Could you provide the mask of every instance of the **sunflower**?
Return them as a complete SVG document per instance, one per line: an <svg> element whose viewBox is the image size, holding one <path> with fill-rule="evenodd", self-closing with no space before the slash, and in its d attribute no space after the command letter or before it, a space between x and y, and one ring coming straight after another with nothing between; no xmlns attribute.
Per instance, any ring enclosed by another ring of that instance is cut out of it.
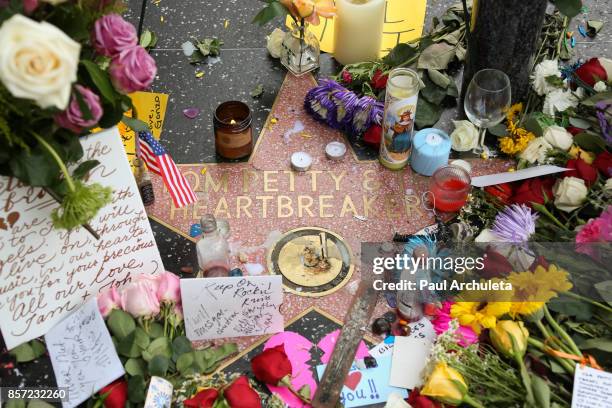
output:
<svg viewBox="0 0 612 408"><path fill-rule="evenodd" d="M508 122L510 122L514 121L515 117L522 112L523 107L523 103L516 103L509 108L506 113L506 118Z"/></svg>

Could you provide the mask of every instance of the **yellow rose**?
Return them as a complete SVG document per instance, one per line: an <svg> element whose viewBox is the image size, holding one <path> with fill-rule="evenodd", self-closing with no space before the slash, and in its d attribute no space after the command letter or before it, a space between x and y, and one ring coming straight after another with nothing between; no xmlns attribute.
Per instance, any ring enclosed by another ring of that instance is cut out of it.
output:
<svg viewBox="0 0 612 408"><path fill-rule="evenodd" d="M61 110L65 109L69 102L72 84L77 78L77 71L81 46L58 28L50 23L35 21L17 13L0 25L0 80L13 96L32 100L42 108L56 107Z"/></svg>
<svg viewBox="0 0 612 408"><path fill-rule="evenodd" d="M522 321L517 322L510 320L502 320L497 322L497 324L494 328L490 329L490 338L496 350L508 357L515 358L522 358L526 352L527 346L527 341L529 334Z"/></svg>
<svg viewBox="0 0 612 408"><path fill-rule="evenodd" d="M595 158L595 154L590 152L588 152L575 145L573 145L570 149L568 153L572 159L580 158L586 162L588 164L592 164Z"/></svg>
<svg viewBox="0 0 612 408"><path fill-rule="evenodd" d="M466 382L460 373L456 370L450 367L444 362L439 362L434 369L427 380L420 393L423 395L431 397L446 404L454 405L458 405L463 402L468 390Z"/></svg>

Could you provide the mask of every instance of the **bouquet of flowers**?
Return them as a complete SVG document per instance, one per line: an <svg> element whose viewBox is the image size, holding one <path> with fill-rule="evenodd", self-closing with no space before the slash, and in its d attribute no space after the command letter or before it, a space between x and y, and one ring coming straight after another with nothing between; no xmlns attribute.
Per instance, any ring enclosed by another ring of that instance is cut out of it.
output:
<svg viewBox="0 0 612 408"><path fill-rule="evenodd" d="M0 174L17 178L23 185L43 188L61 203L51 214L55 227L70 229L88 222L111 198L111 190L96 183L86 184L87 173L98 164L95 160L84 161L75 166L84 155L78 136L89 132L96 127L112 127L122 120L123 113L131 107L131 100L126 94L148 88L157 72L155 61L139 44L135 28L119 15L122 6L117 0L88 0L76 2L61 0L0 0L0 109L0 137L3 147L0 153Z"/></svg>

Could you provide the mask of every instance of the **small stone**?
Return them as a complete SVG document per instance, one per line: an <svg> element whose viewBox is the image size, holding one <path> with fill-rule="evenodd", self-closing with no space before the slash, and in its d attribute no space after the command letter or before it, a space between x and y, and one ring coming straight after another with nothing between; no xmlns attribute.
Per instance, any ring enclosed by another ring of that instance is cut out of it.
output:
<svg viewBox="0 0 612 408"><path fill-rule="evenodd" d="M243 273L241 269L239 268L234 268L229 272L229 276L232 277L243 276Z"/></svg>
<svg viewBox="0 0 612 408"><path fill-rule="evenodd" d="M243 252L239 252L238 257L239 261L242 263L247 263L248 261L248 255Z"/></svg>
<svg viewBox="0 0 612 408"><path fill-rule="evenodd" d="M391 327L388 321L383 318L378 318L373 322L372 327L372 332L377 335L385 335L389 333L391 329Z"/></svg>
<svg viewBox="0 0 612 408"><path fill-rule="evenodd" d="M390 323L392 323L396 321L397 319L397 315L395 312L391 311L387 312L383 315L383 317L384 319Z"/></svg>
<svg viewBox="0 0 612 408"><path fill-rule="evenodd" d="M374 368L378 367L378 365L377 361L374 357L370 356L366 356L363 361L364 361L366 368Z"/></svg>
<svg viewBox="0 0 612 408"><path fill-rule="evenodd" d="M184 266L180 268L180 270L182 273L191 274L193 273L194 269L192 266Z"/></svg>

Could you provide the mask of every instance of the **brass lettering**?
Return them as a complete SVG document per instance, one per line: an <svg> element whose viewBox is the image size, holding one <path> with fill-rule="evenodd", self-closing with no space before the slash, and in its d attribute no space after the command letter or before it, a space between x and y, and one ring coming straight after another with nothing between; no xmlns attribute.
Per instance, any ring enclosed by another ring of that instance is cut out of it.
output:
<svg viewBox="0 0 612 408"><path fill-rule="evenodd" d="M411 218L413 209L419 216L423 216L424 215L420 208L420 200L418 196L416 195L406 195L404 200L406 216Z"/></svg>
<svg viewBox="0 0 612 408"><path fill-rule="evenodd" d="M279 171L263 171L264 192L278 192L278 188L277 188L276 184L278 181L277 177L272 178L273 175L277 175Z"/></svg>
<svg viewBox="0 0 612 408"><path fill-rule="evenodd" d="M330 174L335 183L335 189L336 191L340 191L340 183L342 179L346 176L346 170L344 170L338 175L337 175L332 171L330 171Z"/></svg>
<svg viewBox="0 0 612 408"><path fill-rule="evenodd" d="M252 218L252 214L248 208L250 207L252 203L252 199L250 197L246 196L238 196L237 199L237 203L236 218L240 218L241 217L241 213L243 210L245 214L248 218ZM246 200L246 203L241 203Z"/></svg>
<svg viewBox="0 0 612 408"><path fill-rule="evenodd" d="M216 207L214 211L214 215L216 218L231 218L231 215L229 211L229 207L227 201L225 197L221 197L218 202ZM221 215L225 216L221 217Z"/></svg>
<svg viewBox="0 0 612 408"><path fill-rule="evenodd" d="M227 172L223 172L218 183L214 181L210 171L207 171L205 175L205 182L204 191L208 193L211 189L215 192L219 192L222 187L225 193L229 192L228 191L229 179L229 175Z"/></svg>
<svg viewBox="0 0 612 408"><path fill-rule="evenodd" d="M332 195L320 195L319 198L319 213L321 218L332 218L333 214L326 213L326 209L332 208L333 207L333 203L327 203L326 201L334 199Z"/></svg>
<svg viewBox="0 0 612 408"><path fill-rule="evenodd" d="M351 212L353 216L357 216L358 214L355 206L353 202L353 201L349 195L345 195L343 202L342 208L340 213L340 217L344 217L346 213L350 211Z"/></svg>
<svg viewBox="0 0 612 408"><path fill-rule="evenodd" d="M292 216L294 212L292 204L293 202L291 197L283 195L279 195L277 198L277 218L287 218ZM283 214L283 210L287 210L287 212Z"/></svg>
<svg viewBox="0 0 612 408"><path fill-rule="evenodd" d="M298 217L302 218L304 211L308 213L310 217L316 217L310 208L311 207L313 203L313 199L311 196L303 195L299 195L298 198ZM304 202L307 201L307 203Z"/></svg>
<svg viewBox="0 0 612 408"><path fill-rule="evenodd" d="M262 218L267 218L267 210L268 202L272 200L273 198L273 196L255 196L256 200L260 200L262 203Z"/></svg>
<svg viewBox="0 0 612 408"><path fill-rule="evenodd" d="M376 171L371 169L364 171L364 173L363 188L368 191L378 191L380 188L380 182L375 178L376 172Z"/></svg>

